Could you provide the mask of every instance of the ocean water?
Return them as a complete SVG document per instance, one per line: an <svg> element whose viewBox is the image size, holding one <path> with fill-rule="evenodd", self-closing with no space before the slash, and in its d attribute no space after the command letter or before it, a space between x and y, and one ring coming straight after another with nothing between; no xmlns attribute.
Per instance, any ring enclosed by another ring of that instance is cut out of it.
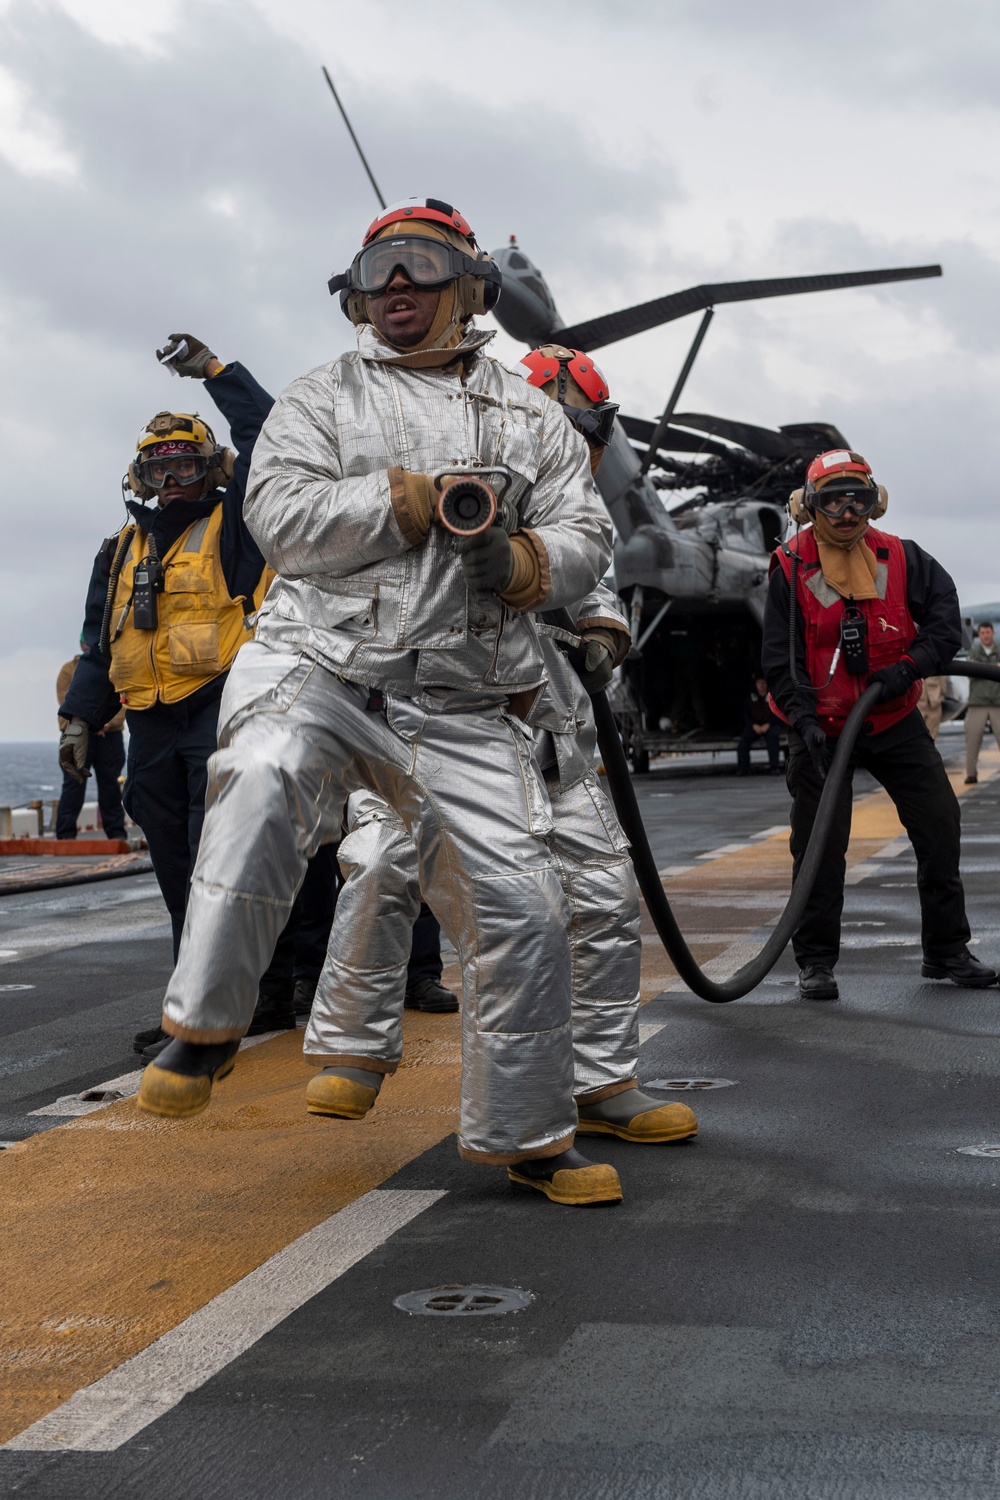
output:
<svg viewBox="0 0 1000 1500"><path fill-rule="evenodd" d="M58 798L61 787L62 777L58 762L58 739L42 742L0 743L0 806L18 807L26 805L30 800L39 799L47 802Z"/></svg>

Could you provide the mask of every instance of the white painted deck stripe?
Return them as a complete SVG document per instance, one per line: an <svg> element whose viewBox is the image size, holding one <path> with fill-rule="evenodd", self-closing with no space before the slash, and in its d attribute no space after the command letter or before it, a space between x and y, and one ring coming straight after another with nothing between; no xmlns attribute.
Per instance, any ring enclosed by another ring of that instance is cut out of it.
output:
<svg viewBox="0 0 1000 1500"><path fill-rule="evenodd" d="M640 1047L665 1028L665 1022L643 1022L639 1021L639 1037Z"/></svg>
<svg viewBox="0 0 1000 1500"><path fill-rule="evenodd" d="M84 1389L3 1445L11 1451L114 1451L177 1405L185 1395L199 1388L299 1308L386 1241L400 1229L446 1195L443 1190L402 1191L375 1188L293 1242L122 1365Z"/></svg>

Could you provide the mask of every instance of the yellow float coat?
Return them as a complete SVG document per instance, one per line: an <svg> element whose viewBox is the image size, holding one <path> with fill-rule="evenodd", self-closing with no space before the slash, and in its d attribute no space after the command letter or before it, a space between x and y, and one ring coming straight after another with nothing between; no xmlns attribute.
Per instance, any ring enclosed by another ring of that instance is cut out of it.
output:
<svg viewBox="0 0 1000 1500"><path fill-rule="evenodd" d="M240 647L253 636L253 625L244 599L234 600L229 595L219 555L223 508L219 503L209 515L196 521L179 537L163 558L164 587L156 597L158 625L154 632L135 628L131 605L135 569L150 552L146 535L136 527L117 583L111 617L111 681L128 709L143 710L158 702L177 703L229 668ZM256 611L274 573L264 568L252 601Z"/></svg>

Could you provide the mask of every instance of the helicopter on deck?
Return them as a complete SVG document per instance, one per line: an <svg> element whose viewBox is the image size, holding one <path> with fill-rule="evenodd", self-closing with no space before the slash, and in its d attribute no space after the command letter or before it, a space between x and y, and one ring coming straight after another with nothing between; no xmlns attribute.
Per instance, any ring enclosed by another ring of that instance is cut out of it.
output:
<svg viewBox="0 0 1000 1500"><path fill-rule="evenodd" d="M492 256L503 276L502 294L492 314L506 333L532 347L551 342L588 352L700 311L702 318L665 408L656 422L622 415L617 419L596 480L615 527L614 585L630 609L633 650L611 697L633 769L647 771L650 755L665 749L731 749L742 727L742 708L760 659L761 628L770 554L785 534L787 497L818 452L849 444L835 427L824 423L789 424L774 431L716 416L677 412L676 407L718 304L883 284L941 276L940 265L703 284L573 325L565 326L545 278L513 238ZM382 210L387 205L326 66L322 72ZM686 493L672 509L661 497L670 491Z"/></svg>
<svg viewBox="0 0 1000 1500"><path fill-rule="evenodd" d="M503 293L493 314L506 333L528 344L556 343L589 352L700 310L702 318L676 382L658 421L620 415L598 473L597 483L615 526L614 587L629 606L634 646L616 690L615 710L634 770L647 771L650 755L673 749L729 749L742 728L742 707L760 660L761 627L770 555L786 533L788 493L803 482L806 467L820 451L851 446L835 426L820 422L787 424L775 430L708 414L677 412L678 402L718 304L941 276L939 265L701 285L574 325L565 325L544 276L511 236L511 243L491 253L503 275Z"/></svg>

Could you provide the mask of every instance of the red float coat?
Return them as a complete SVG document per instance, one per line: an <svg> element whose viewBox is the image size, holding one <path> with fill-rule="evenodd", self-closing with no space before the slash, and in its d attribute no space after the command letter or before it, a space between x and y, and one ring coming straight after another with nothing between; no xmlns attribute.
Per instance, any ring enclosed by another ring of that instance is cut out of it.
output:
<svg viewBox="0 0 1000 1500"><path fill-rule="evenodd" d="M841 619L846 601L823 579L814 529L810 527L776 549L769 568L782 567L791 588L794 554L798 555L794 604L804 624L807 672L816 692L816 713L827 737L838 738L848 715L871 680L868 674L856 676L848 672L841 654L830 679L833 658L840 643ZM870 673L905 659L918 631L908 607L906 563L901 539L869 526L864 539L876 557L878 598L854 601L868 622L867 649ZM920 696L922 684L918 678L903 696L875 706L868 715L872 734L878 734L898 723L912 711ZM773 710L784 722L788 719L771 699Z"/></svg>

